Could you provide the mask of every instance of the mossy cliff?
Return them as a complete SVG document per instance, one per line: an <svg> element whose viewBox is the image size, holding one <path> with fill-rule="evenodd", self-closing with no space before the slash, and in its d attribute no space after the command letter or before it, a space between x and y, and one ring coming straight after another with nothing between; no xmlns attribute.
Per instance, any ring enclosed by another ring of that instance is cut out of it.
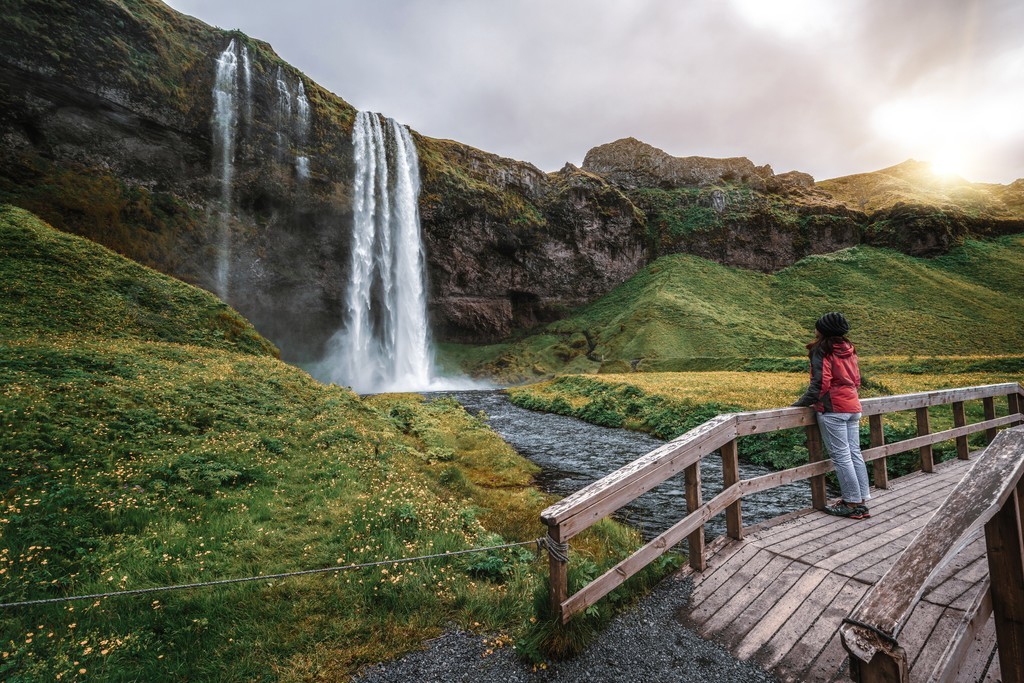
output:
<svg viewBox="0 0 1024 683"><path fill-rule="evenodd" d="M251 64L247 103L239 116L230 193L231 272L227 300L295 362L315 358L341 319L350 258L353 108L281 60L269 45L239 33L214 28L152 0L10 0L0 30L0 200L32 210L58 228L88 237L144 264L213 290L222 191L213 138L213 91L217 58L233 40ZM1024 186L938 182L931 174L898 168L819 183L799 171L780 174L744 159L678 158L631 138L592 149L580 169L569 164L554 174L454 142L415 135L423 181L420 204L427 255L431 323L434 339L475 343L502 340L514 330L550 322L612 290L662 254L685 252L733 266L773 273L805 257L866 243L924 256L941 253L969 238L1024 230ZM310 102L310 129L300 136L281 119L281 81L294 102L300 83ZM299 172L298 156L308 157L308 175Z"/></svg>

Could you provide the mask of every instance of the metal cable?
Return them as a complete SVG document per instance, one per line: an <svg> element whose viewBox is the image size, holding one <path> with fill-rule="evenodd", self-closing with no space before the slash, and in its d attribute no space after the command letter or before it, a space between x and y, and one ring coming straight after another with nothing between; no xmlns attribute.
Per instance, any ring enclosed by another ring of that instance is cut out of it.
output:
<svg viewBox="0 0 1024 683"><path fill-rule="evenodd" d="M895 637L870 624L858 621L848 617L843 617L842 622L866 629L872 632L882 639L895 647L899 647L899 644Z"/></svg>
<svg viewBox="0 0 1024 683"><path fill-rule="evenodd" d="M240 583L334 572L451 557L459 555L498 550L528 545L536 545L539 549L544 543L544 537L538 539L481 548L474 548L431 555L395 559L348 565L238 578L216 580L179 585L154 587L84 595L42 599L5 603L0 603L0 609L21 607L124 596Z"/></svg>

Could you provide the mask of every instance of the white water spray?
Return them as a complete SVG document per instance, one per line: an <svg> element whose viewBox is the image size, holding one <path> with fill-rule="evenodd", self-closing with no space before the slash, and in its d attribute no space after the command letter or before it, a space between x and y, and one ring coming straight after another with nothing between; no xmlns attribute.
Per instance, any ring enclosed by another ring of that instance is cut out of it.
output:
<svg viewBox="0 0 1024 683"><path fill-rule="evenodd" d="M213 107L212 130L214 153L214 172L219 178L221 192L217 216L217 251L214 280L216 294L223 300L227 300L229 291L231 250L230 229L230 220L232 204L232 183L234 170L235 134L238 117L238 53L234 39L218 58L213 90Z"/></svg>
<svg viewBox="0 0 1024 683"><path fill-rule="evenodd" d="M252 82L252 77L251 66L247 46L243 45L241 53L241 59L243 74L244 97L245 105L245 124L247 128L251 125L253 113Z"/></svg>
<svg viewBox="0 0 1024 683"><path fill-rule="evenodd" d="M303 82L299 79L296 91L295 143L299 153L295 160L296 174L301 181L309 178L309 158L302 153L307 144L310 126L310 104L304 88Z"/></svg>
<svg viewBox="0 0 1024 683"><path fill-rule="evenodd" d="M419 177L417 152L408 130L396 122L367 112L358 112L353 135L356 169L354 188L352 251L343 326L330 340L327 357L313 371L325 381L351 386L356 392L413 391L431 388L433 370L427 330L424 265L425 261L418 214Z"/></svg>

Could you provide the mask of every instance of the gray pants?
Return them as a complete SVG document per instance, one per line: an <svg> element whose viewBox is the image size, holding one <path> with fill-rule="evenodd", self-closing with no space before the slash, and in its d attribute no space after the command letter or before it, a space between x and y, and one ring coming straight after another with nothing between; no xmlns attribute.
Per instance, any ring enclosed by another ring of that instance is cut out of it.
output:
<svg viewBox="0 0 1024 683"><path fill-rule="evenodd" d="M859 423L862 413L818 413L817 418L825 444L837 473L843 500L852 503L865 502L870 499L869 482L865 462L861 453L860 444Z"/></svg>

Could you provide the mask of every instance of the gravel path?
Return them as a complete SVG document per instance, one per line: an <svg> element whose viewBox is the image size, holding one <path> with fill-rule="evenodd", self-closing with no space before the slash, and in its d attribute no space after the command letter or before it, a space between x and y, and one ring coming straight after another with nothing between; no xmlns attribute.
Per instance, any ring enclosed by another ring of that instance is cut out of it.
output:
<svg viewBox="0 0 1024 683"><path fill-rule="evenodd" d="M484 637L460 631L449 632L430 642L426 650L413 653L393 662L370 667L354 680L362 683L452 682L501 683L547 682L570 683L593 681L616 683L644 683L673 680L713 683L770 683L776 680L771 675L751 664L738 661L720 645L705 640L679 623L676 614L687 602L692 586L690 580L669 577L631 609L617 617L585 653L571 660L555 663L545 670L533 671L532 665L525 663L509 648L495 649L493 654L484 655L488 648Z"/></svg>

